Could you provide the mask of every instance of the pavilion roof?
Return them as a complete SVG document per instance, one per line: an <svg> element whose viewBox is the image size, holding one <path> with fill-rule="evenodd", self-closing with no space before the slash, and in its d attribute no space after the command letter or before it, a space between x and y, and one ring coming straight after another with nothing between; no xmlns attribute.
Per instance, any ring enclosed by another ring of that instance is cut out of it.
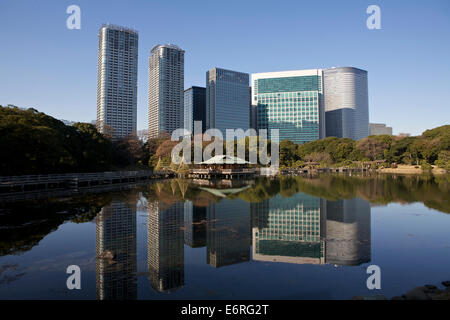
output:
<svg viewBox="0 0 450 320"><path fill-rule="evenodd" d="M226 155L218 155L200 163L201 164L249 164L249 162L243 159L237 157Z"/></svg>

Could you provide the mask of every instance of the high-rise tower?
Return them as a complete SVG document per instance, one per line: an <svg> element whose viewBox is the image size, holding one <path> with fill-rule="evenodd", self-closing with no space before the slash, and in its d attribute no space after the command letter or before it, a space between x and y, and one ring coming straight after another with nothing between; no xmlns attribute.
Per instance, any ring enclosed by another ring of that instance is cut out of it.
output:
<svg viewBox="0 0 450 320"><path fill-rule="evenodd" d="M184 124L184 53L185 51L174 45L156 45L151 50L149 60L149 75L148 98L148 137L151 138L157 137L164 133L171 135L174 130L179 128L183 128Z"/></svg>
<svg viewBox="0 0 450 320"><path fill-rule="evenodd" d="M367 137L369 133L368 88L368 75L367 71L352 67L342 67L338 68L324 69L324 89L325 103L326 125L326 135L357 140Z"/></svg>
<svg viewBox="0 0 450 320"><path fill-rule="evenodd" d="M206 129L215 128L220 130L225 139L226 129L240 129L247 130L250 124L249 115L249 74L217 68L213 68L206 73Z"/></svg>
<svg viewBox="0 0 450 320"><path fill-rule="evenodd" d="M119 26L111 25L103 25L99 30L98 68L97 101L97 127L100 132L110 135L115 140L119 139L136 132L137 104L137 77L138 55L138 34L135 30Z"/></svg>

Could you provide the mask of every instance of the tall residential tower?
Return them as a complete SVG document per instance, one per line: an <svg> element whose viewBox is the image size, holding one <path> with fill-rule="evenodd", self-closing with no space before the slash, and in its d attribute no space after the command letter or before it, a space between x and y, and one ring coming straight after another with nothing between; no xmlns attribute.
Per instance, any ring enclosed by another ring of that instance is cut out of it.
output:
<svg viewBox="0 0 450 320"><path fill-rule="evenodd" d="M136 132L137 102L137 77L138 55L138 34L135 30L119 26L111 25L103 25L99 30L98 69L97 100L97 127L100 132L110 135L115 140L119 139Z"/></svg>
<svg viewBox="0 0 450 320"><path fill-rule="evenodd" d="M180 128L184 128L184 102L184 51L175 45L167 44L169 45L157 45L151 49L149 60L149 75L148 98L148 137L151 138L157 137L164 133L171 135L174 130Z"/></svg>

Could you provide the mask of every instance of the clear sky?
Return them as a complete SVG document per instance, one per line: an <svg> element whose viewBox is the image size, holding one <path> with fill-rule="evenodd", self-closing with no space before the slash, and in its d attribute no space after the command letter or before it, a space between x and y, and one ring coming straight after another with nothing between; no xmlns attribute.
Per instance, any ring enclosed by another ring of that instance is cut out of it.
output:
<svg viewBox="0 0 450 320"><path fill-rule="evenodd" d="M368 70L370 122L381 122L393 127L395 134L402 132L419 134L426 129L450 123L450 1L376 0L285 1L217 0L126 1L62 0L48 1L0 0L0 105L13 104L23 107L32 107L60 119L88 122L96 118L96 105L98 30L102 23L112 23L137 29L139 34L138 105L138 130L147 127L147 106L148 58L150 49L157 43L174 43L185 50L185 88L195 85L205 86L205 72L215 66L248 73L342 66L352 66ZM366 7L376 3L381 9L381 30L369 30L366 26ZM69 30L66 26L67 16L66 9L71 3L81 7L81 30Z"/></svg>

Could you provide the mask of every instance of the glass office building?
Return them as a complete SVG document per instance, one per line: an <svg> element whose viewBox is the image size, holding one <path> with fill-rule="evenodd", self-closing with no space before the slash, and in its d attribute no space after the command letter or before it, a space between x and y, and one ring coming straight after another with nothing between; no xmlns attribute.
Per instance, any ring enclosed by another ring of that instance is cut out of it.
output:
<svg viewBox="0 0 450 320"><path fill-rule="evenodd" d="M256 107L257 117L257 129L268 129L269 139L271 129L278 129L280 141L285 140L290 140L296 143L305 143L325 137L325 115L323 105L323 78L321 69L314 69L310 70L304 70L262 73L252 74L252 106Z"/></svg>
<svg viewBox="0 0 450 320"><path fill-rule="evenodd" d="M213 68L206 73L206 129L213 128L219 129L225 137L226 129L239 129L247 130L250 124L249 111L249 74L217 68Z"/></svg>
<svg viewBox="0 0 450 320"><path fill-rule="evenodd" d="M194 86L184 91L184 128L192 132L194 128L194 121L202 121L202 132L204 132L206 127L206 88Z"/></svg>
<svg viewBox="0 0 450 320"><path fill-rule="evenodd" d="M97 119L96 123L99 131L110 136L115 140L119 139L136 132L137 114L137 76L138 54L138 34L135 30L115 25L103 25L99 30L98 65L97 104Z"/></svg>

